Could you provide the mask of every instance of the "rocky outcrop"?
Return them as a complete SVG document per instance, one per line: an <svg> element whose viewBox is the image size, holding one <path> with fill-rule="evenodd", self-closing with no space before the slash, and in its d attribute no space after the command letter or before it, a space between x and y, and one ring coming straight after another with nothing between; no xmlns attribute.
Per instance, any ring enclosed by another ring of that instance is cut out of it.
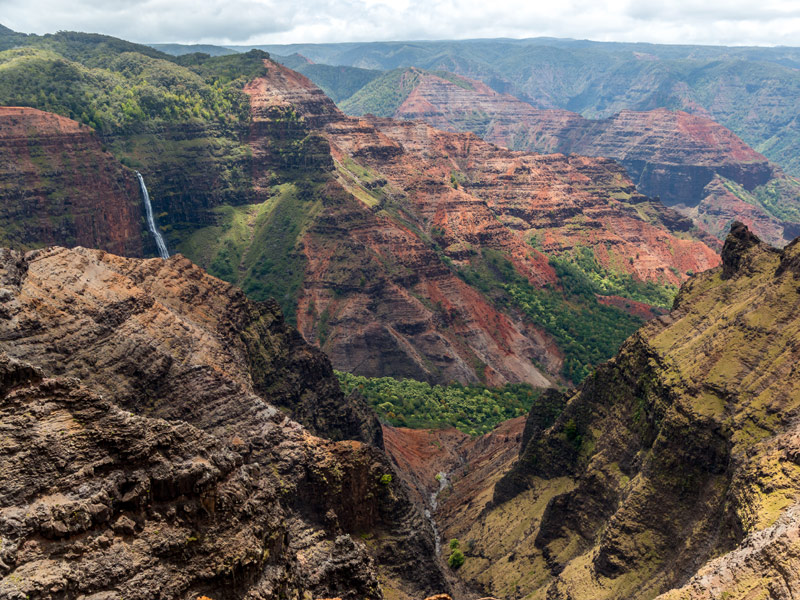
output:
<svg viewBox="0 0 800 600"><path fill-rule="evenodd" d="M72 246L83 245L131 256L142 256L155 245L145 231L144 212L136 176L112 157L91 129L67 118L30 108L0 107L0 231L3 245L20 248L33 248L55 243Z"/></svg>
<svg viewBox="0 0 800 600"><path fill-rule="evenodd" d="M399 479L391 479L392 465L379 447L380 433L362 421L366 409L343 398L326 359L285 326L275 304L250 303L242 292L210 276L179 255L165 261L127 259L93 250L54 248L25 254L3 251L1 259L0 381L3 449L0 458L0 595L11 598L128 597L264 598L279 595L378 599L393 589L419 598L448 588L433 558L433 536ZM290 417L306 422L311 432Z"/></svg>
<svg viewBox="0 0 800 600"><path fill-rule="evenodd" d="M554 422L537 407L532 411L524 435L527 441L519 460L495 487L494 497L475 523L453 521L444 528L445 537L459 537L468 559L459 571L465 579L495 596L539 594L554 598L647 599L677 587L668 598L710 598L724 590L738 598L760 593L783 598L793 587L798 572L795 504L800 482L797 465L800 382L795 369L800 341L797 271L786 266L797 260L798 242L778 252L763 244L741 224L735 224L723 250L723 266L694 277L683 286L672 312L647 324L626 342L616 359L598 369L567 402Z"/></svg>
<svg viewBox="0 0 800 600"><path fill-rule="evenodd" d="M649 111L624 110L604 120L590 120L568 111L538 109L510 95L498 93L483 83L451 74L429 72L411 68L414 77L412 90L391 116L400 119L420 119L439 129L454 131L471 131L488 141L513 149L612 158L623 164L638 190L680 210L715 235L724 237L731 219L743 220L769 242L783 245L795 237L784 233L785 223L757 202L744 202L740 196L775 180L790 181L781 171L726 128L706 117L661 108ZM722 181L731 182L743 191L738 196L723 186Z"/></svg>
<svg viewBox="0 0 800 600"><path fill-rule="evenodd" d="M759 595L782 600L791 599L800 585L800 576L795 566L800 558L798 551L800 547L800 506L794 504L770 527L756 532L746 537L737 549L704 565L686 585L659 596L657 600L702 600L723 597L755 597Z"/></svg>

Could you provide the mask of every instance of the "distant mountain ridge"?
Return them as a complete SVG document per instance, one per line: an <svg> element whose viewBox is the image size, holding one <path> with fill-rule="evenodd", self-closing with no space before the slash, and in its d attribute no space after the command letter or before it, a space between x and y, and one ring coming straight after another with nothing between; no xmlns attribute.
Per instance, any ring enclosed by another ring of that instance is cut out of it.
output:
<svg viewBox="0 0 800 600"><path fill-rule="evenodd" d="M800 48L693 46L600 42L538 38L525 40L476 40L270 45L258 47L280 55L299 53L317 63L386 70L409 67L447 71L482 81L500 93L508 93L539 108L563 108L593 119L608 117L625 109L640 111L664 107L711 118L727 127L790 174L800 177L800 122L797 112L797 99L800 95ZM749 110L753 106L760 106L758 111Z"/></svg>
<svg viewBox="0 0 800 600"><path fill-rule="evenodd" d="M738 218L771 243L783 246L800 233L800 181L788 176L727 129L705 117L661 108L648 111L623 111L606 119L590 120L572 112L559 109L538 109L507 94L500 94L481 82L441 71L426 71L412 67L390 71L375 79L340 104L344 111L356 115L368 114L409 120L421 119L435 127L452 131L472 131L486 140L512 149L610 157L623 163L640 191L680 210L714 235L724 237L730 222Z"/></svg>
<svg viewBox="0 0 800 600"><path fill-rule="evenodd" d="M180 56L198 52L208 54L211 56L221 56L231 54L239 53L241 50L236 50L226 47L209 44L188 44L166 43L148 44L154 48L169 55Z"/></svg>

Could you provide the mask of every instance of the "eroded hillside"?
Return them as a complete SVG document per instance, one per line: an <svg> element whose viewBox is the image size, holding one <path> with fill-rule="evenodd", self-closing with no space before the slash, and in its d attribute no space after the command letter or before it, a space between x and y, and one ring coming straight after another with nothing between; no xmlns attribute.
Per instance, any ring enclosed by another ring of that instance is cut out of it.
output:
<svg viewBox="0 0 800 600"><path fill-rule="evenodd" d="M137 184L130 174L105 148L91 129L67 118L30 108L14 107L0 107L0 229L0 237L3 247L36 247L54 243L89 246L131 256L143 256L149 244L142 232L142 205Z"/></svg>
<svg viewBox="0 0 800 600"><path fill-rule="evenodd" d="M624 110L603 120L589 120L576 113L564 110L537 108L508 94L500 94L481 82L445 72L431 72L412 68L388 73L370 83L342 103L342 109L351 114L371 113L406 120L423 120L436 128L452 131L471 131L486 140L512 149L613 158L624 166L640 192L660 199L664 204L675 207L704 229L717 236L724 237L732 220L740 220L769 242L781 246L792 240L800 231L800 183L746 144L729 130L705 116L661 108L644 111ZM404 94L392 95L394 89L404 90Z"/></svg>
<svg viewBox="0 0 800 600"><path fill-rule="evenodd" d="M799 583L796 504L800 475L796 459L800 377L797 372L800 313L800 241L780 252L764 245L741 224L735 224L723 248L723 266L692 278L683 287L670 314L651 321L625 343L617 357L588 378L573 397L563 399L563 410L555 422L547 404L535 405L528 418L519 460L495 486L493 500L471 508L477 519L463 519L465 499L457 481L440 514L445 538L459 538L467 558L459 574L495 597L650 599L665 593L665 598L791 598Z"/></svg>

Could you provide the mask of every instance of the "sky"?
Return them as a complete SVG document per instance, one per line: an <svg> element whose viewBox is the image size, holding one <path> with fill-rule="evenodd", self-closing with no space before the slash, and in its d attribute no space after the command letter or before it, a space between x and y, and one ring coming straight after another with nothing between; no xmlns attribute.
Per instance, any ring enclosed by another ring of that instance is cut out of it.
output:
<svg viewBox="0 0 800 600"><path fill-rule="evenodd" d="M0 0L0 24L22 32L39 34L67 30L102 33L141 43L167 42L227 44L265 44L512 37L519 38L545 36L610 41L695 44L800 46L800 0L353 0L31 0Z"/></svg>

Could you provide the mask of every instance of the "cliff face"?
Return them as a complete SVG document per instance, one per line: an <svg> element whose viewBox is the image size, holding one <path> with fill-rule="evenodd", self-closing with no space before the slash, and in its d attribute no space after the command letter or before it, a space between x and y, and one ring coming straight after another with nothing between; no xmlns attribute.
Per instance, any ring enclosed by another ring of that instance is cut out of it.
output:
<svg viewBox="0 0 800 600"><path fill-rule="evenodd" d="M692 278L683 287L670 314L648 323L625 343L617 358L600 368L554 415L536 405L527 420L520 459L495 487L494 498L475 523L453 520L446 524L445 537L459 537L468 557L460 574L494 596L523 595L553 598L652 598L673 588L664 598L712 598L723 592L739 597L789 598L799 583L796 502L800 479L797 463L797 415L800 390L796 367L800 345L799 246L797 240L780 252L765 245L742 224L734 225L723 250L723 266Z"/></svg>
<svg viewBox="0 0 800 600"><path fill-rule="evenodd" d="M401 119L421 119L437 128L454 131L472 131L486 140L512 149L567 153L612 158L623 164L640 192L659 198L669 206L676 206L715 235L724 236L730 221L737 219L744 221L769 242L783 245L792 239L791 225L769 211L768 207L751 198L749 208L740 196L719 194L719 179L741 188L744 193L759 189L774 180L793 182L763 156L752 149L728 129L705 117L664 109L637 112L626 110L604 120L589 120L568 111L538 109L511 96L497 93L483 83L454 75L409 69L415 76L413 89L391 116ZM721 225L698 216L697 212L718 214Z"/></svg>
<svg viewBox="0 0 800 600"><path fill-rule="evenodd" d="M433 537L398 480L385 482L393 467L380 449L380 431L357 400L344 400L325 358L284 325L275 304L252 304L240 291L208 275L179 255L167 261L126 259L96 251L51 249L25 254L2 252L2 395L3 451L0 455L0 596L11 598L66 598L96 594L137 598L232 598L305 597L380 598L391 591L417 596L448 589L433 557Z"/></svg>
<svg viewBox="0 0 800 600"><path fill-rule="evenodd" d="M603 263L646 280L678 283L688 270L698 271L717 264L718 257L703 243L674 236L669 231L690 231L690 222L639 195L619 167L606 160L525 155L498 149L471 135L447 134L428 127L386 120L349 119L306 78L274 63L266 63L267 75L247 85L253 114L250 142L257 169L256 188L278 200L266 200L265 212L282 205L283 186L300 167L314 174L305 188L311 191L293 234L288 250L303 270L297 285L297 324L304 337L324 348L337 368L364 374L406 376L424 379L501 382L520 381L549 385L532 359L552 373L560 368L561 354L546 334L515 314L502 311L456 274L483 250L497 251L510 258L516 270L537 286L558 282L546 258L527 241L533 234L542 233L541 249L561 253L582 245L593 249ZM637 255L642 260L634 262L613 257ZM247 265L247 249L239 265ZM212 265L212 257L200 261Z"/></svg>
<svg viewBox="0 0 800 600"><path fill-rule="evenodd" d="M104 149L100 140L89 128L69 119L30 108L0 107L0 233L3 245L30 248L55 243L96 247L121 254L141 257L152 243L144 233L143 209L138 184L133 173L122 166Z"/></svg>
<svg viewBox="0 0 800 600"><path fill-rule="evenodd" d="M519 259L525 241L533 238L546 254L562 254L582 245L591 248L601 264L636 275L640 280L679 283L686 271L704 270L717 264L717 258L708 246L694 239L679 238L675 233L689 233L690 223L638 193L621 168L611 160L571 156L516 153L497 148L473 136L442 133L425 125L386 120L374 121L378 129L401 143L405 151L403 158L383 168L385 173L408 180L413 178L415 170L427 157L431 172L425 180L416 183L413 197L423 214L442 230L446 247L473 244L494 247L511 254L524 273L536 272ZM462 183L454 190L447 190L448 175L452 175ZM502 234L488 233L499 225L503 226ZM639 256L637 261L625 261L623 257ZM490 222L495 217L501 222L497 225ZM614 262L613 255L623 259Z"/></svg>
<svg viewBox="0 0 800 600"><path fill-rule="evenodd" d="M245 90L252 98L254 132L281 131L281 136L251 136L255 157L296 156L295 160L316 170L319 204L310 205L291 251L300 253L304 265L297 303L298 327L306 339L317 342L331 357L335 368L372 375L390 375L429 379L473 381L483 377L498 383L509 380L549 385L548 380L530 360L557 361L557 355L541 332L526 333L525 326L494 309L480 294L461 281L434 251L427 236L420 230L416 216L393 200L404 193L375 174L366 184L386 196L382 203L351 170L364 170L334 145L338 139L327 132L340 131L343 136L364 136L378 145L372 151L384 157L403 150L368 124L345 118L322 92L302 76L272 63L268 65L268 77L254 81ZM268 184L287 180L286 165L264 169L264 175L256 180ZM294 139L293 152L276 152L285 142L276 140Z"/></svg>
<svg viewBox="0 0 800 600"><path fill-rule="evenodd" d="M246 141L247 130L239 126L190 122L170 124L145 124L128 131L102 134L103 142L115 156L141 172L147 184L154 210L158 217L160 227L170 248L176 247L188 230L213 222L212 210L222 204L239 205L251 202L256 198L251 179L252 159Z"/></svg>

